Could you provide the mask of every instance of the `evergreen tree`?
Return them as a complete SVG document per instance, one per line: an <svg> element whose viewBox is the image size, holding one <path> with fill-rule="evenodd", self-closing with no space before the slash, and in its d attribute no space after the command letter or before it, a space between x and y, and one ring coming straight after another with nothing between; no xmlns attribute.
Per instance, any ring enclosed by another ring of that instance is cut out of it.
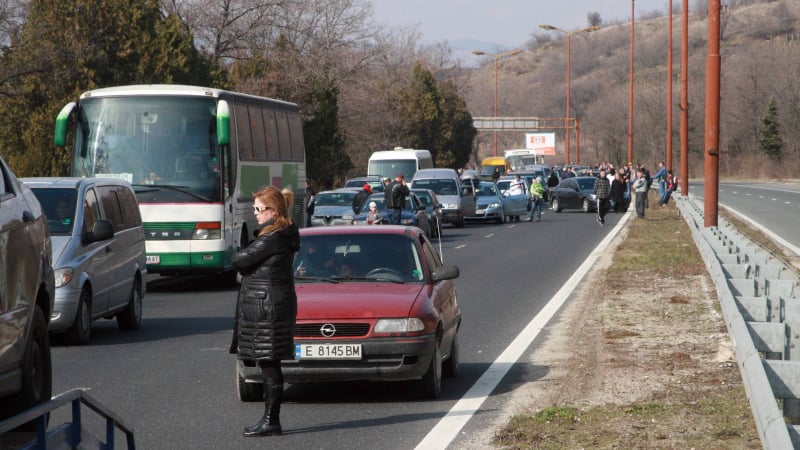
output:
<svg viewBox="0 0 800 450"><path fill-rule="evenodd" d="M762 126L759 132L759 138L758 142L760 150L768 156L771 160L778 161L782 159L783 153L783 141L778 127L777 116L777 103L773 98L769 103L766 111L762 117Z"/></svg>
<svg viewBox="0 0 800 450"><path fill-rule="evenodd" d="M403 120L403 142L410 147L430 150L436 166L456 168L463 167L469 160L473 140L477 132L472 123L472 116L467 110L465 101L459 97L455 86L451 83L439 83L429 70L416 63L413 72L413 80L409 87L401 92L398 109Z"/></svg>
<svg viewBox="0 0 800 450"><path fill-rule="evenodd" d="M345 151L345 141L339 130L338 117L338 90L329 83L315 82L302 103L302 109L304 117L304 132L306 155L306 168L309 180L315 185L321 188L329 188L338 185L338 181L344 178L348 170L353 167L351 160Z"/></svg>

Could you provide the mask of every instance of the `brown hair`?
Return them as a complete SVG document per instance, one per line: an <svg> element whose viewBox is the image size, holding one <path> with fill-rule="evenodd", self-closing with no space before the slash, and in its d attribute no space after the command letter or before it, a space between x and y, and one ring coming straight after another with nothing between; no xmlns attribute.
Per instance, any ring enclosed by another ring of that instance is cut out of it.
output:
<svg viewBox="0 0 800 450"><path fill-rule="evenodd" d="M279 191L275 186L266 186L253 194L253 198L261 200L265 205L275 211L275 218L274 223L266 226L259 231L259 236L273 232L291 225L292 221L289 215L294 199L294 194L290 187L286 187Z"/></svg>

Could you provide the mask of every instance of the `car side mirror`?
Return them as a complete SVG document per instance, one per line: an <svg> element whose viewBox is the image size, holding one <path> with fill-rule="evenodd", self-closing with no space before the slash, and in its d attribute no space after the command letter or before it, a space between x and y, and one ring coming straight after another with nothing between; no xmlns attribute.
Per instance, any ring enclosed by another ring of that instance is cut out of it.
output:
<svg viewBox="0 0 800 450"><path fill-rule="evenodd" d="M422 211L426 210L426 206L424 205L418 205L417 208L418 211Z"/></svg>
<svg viewBox="0 0 800 450"><path fill-rule="evenodd" d="M99 219L93 226L92 230L85 234L84 239L87 244L90 243L108 240L113 238L114 234L113 227L110 221L106 219Z"/></svg>
<svg viewBox="0 0 800 450"><path fill-rule="evenodd" d="M460 272L458 266L454 265L443 265L436 269L432 274L432 281L435 282L452 279L458 278L460 276Z"/></svg>

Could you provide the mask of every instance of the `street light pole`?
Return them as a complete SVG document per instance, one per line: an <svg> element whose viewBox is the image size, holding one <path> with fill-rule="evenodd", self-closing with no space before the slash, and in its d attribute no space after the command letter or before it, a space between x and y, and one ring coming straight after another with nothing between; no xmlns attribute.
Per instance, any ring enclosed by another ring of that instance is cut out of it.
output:
<svg viewBox="0 0 800 450"><path fill-rule="evenodd" d="M567 61L566 96L565 134L565 144L566 164L571 164L570 157L570 121L571 89L571 38L573 33L580 32L590 32L598 30L601 27L597 26L589 27L573 31L567 31L551 25L545 24L540 24L539 27L546 30L560 32L565 34L567 38ZM579 163L579 161L576 153L576 162Z"/></svg>
<svg viewBox="0 0 800 450"><path fill-rule="evenodd" d="M633 161L633 106L634 84L634 41L635 35L634 31L635 15L635 0L631 0L631 27L630 50L629 97L629 120L628 127L629 125L628 138L628 161L631 165Z"/></svg>
<svg viewBox="0 0 800 450"><path fill-rule="evenodd" d="M493 54L478 50L473 50L472 53L479 56L493 56L495 59L495 84L494 107L494 117L496 122L498 115L499 72L499 59L504 56L510 56L518 54L523 51L519 49L509 51L497 54ZM494 156L497 156L498 145L497 136L497 129L494 132Z"/></svg>

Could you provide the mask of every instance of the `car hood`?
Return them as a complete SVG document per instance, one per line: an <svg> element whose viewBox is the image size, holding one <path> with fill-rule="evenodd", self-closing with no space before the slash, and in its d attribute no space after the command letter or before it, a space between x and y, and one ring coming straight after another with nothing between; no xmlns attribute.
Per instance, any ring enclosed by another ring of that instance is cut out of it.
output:
<svg viewBox="0 0 800 450"><path fill-rule="evenodd" d="M493 203L502 203L502 200L498 197L478 197L476 200L476 206L482 206L489 205Z"/></svg>
<svg viewBox="0 0 800 450"><path fill-rule="evenodd" d="M438 198L440 203L443 204L455 204L460 203L460 196L458 195L441 195L437 194L437 198Z"/></svg>
<svg viewBox="0 0 800 450"><path fill-rule="evenodd" d="M398 284L392 283L360 282L343 282L339 284L321 283L299 283L295 284L298 301L297 320L369 319L391 317L407 317L413 305L426 285L417 283Z"/></svg>

